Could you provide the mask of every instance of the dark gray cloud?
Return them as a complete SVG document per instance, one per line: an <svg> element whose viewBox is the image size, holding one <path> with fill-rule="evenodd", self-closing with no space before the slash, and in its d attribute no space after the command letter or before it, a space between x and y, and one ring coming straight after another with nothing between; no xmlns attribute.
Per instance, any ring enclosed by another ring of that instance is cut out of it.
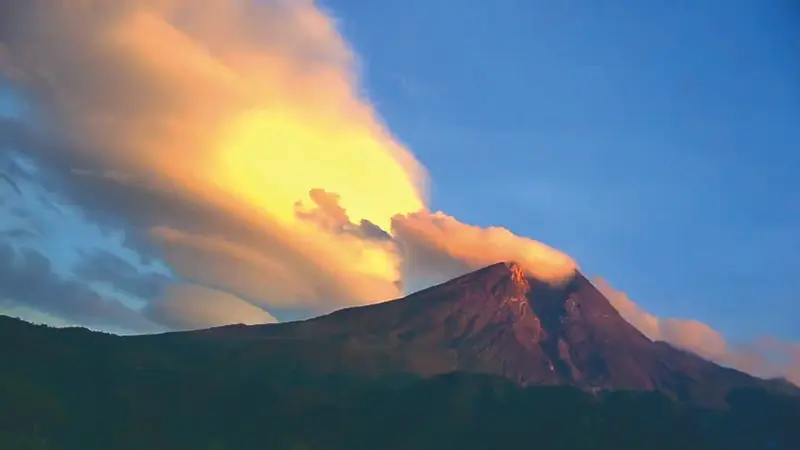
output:
<svg viewBox="0 0 800 450"><path fill-rule="evenodd" d="M157 262L156 257L142 259L135 248L126 249L126 245L135 241L126 230L111 223L95 223L85 209L78 207L65 180L66 171L39 158L33 140L20 139L25 130L23 126L13 141L14 145L33 145L34 149L0 144L0 165L5 177L0 183L14 183L14 192L3 205L4 217L0 224L0 298L5 308L18 306L45 313L79 324L96 328L117 327L136 332L156 331L162 328L118 300L117 293L135 301L148 302L159 296L170 277L147 268ZM19 124L10 124L6 121L6 130ZM138 266L128 260L141 260ZM124 258L117 252L127 253Z"/></svg>
<svg viewBox="0 0 800 450"><path fill-rule="evenodd" d="M25 306L69 320L76 323L88 326L107 326L111 324L133 331L144 332L157 331L159 327L136 311L129 308L117 301L103 297L84 283L60 277L53 271L50 259L31 249L16 250L9 243L0 243L0 295L4 302Z"/></svg>
<svg viewBox="0 0 800 450"><path fill-rule="evenodd" d="M390 241L394 238L386 231L377 225L366 219L362 219L359 225L360 235L368 239Z"/></svg>
<svg viewBox="0 0 800 450"><path fill-rule="evenodd" d="M22 193L19 187L13 178L11 178L8 174L2 173L0 173L0 180L4 182L10 186L14 191L18 195L22 195Z"/></svg>
<svg viewBox="0 0 800 450"><path fill-rule="evenodd" d="M14 205L13 201L4 203L6 212L25 221L28 231L39 234L46 233L59 225L51 220L43 220L41 210L48 210L49 216L64 217L66 207L76 209L85 221L108 233L116 233L122 236L122 245L137 253L145 265L160 260L160 250L147 237L147 228L159 223L159 211L169 211L182 223L198 223L198 216L193 207L165 192L160 192L135 185L124 184L112 177L105 176L95 161L81 152L60 147L49 143L41 134L35 132L22 121L0 117L0 170L13 185L20 198L26 198L22 191L25 186L31 187L31 197L25 206ZM30 209L33 202L36 211ZM74 167L84 167L80 171Z"/></svg>
<svg viewBox="0 0 800 450"><path fill-rule="evenodd" d="M380 227L367 219L363 219L358 223L353 223L349 217L346 210L340 205L340 195L320 188L310 190L309 195L313 207L309 208L302 202L296 202L295 207L295 213L298 218L313 223L322 228L336 233L353 235L367 240L386 241L392 241L392 236Z"/></svg>
<svg viewBox="0 0 800 450"><path fill-rule="evenodd" d="M9 239L17 241L27 240L34 239L41 235L33 231L28 229L22 228L11 228L13 229L0 230L0 239Z"/></svg>
<svg viewBox="0 0 800 450"><path fill-rule="evenodd" d="M102 250L96 250L84 256L73 272L75 276L86 282L100 282L109 284L119 291L144 300L152 300L162 295L167 286L174 280L166 274L149 271L143 271L124 258L113 252Z"/></svg>
<svg viewBox="0 0 800 450"><path fill-rule="evenodd" d="M35 312L48 314L68 322L101 329L120 328L137 333L218 325L229 322L262 323L276 320L269 313L225 292L210 287L178 283L162 259L162 251L148 234L149 229L166 221L190 230L235 233L244 238L258 235L258 229L251 229L232 219L211 217L207 206L167 190L159 189L155 180L131 177L120 172L96 171L53 164L49 156L56 156L54 160L83 167L80 158L60 158L46 150L8 147L0 150L1 163L21 193L3 208L13 218L0 233L3 261L0 294L0 308L12 311L19 307ZM51 243L56 241L62 249L52 262L48 257ZM119 301L120 296L145 306L135 310ZM17 144L40 145L42 141L18 139ZM70 276L60 276L54 269L54 260L63 266L59 273ZM67 264L62 256L65 244L70 254ZM17 136L25 135L23 126Z"/></svg>

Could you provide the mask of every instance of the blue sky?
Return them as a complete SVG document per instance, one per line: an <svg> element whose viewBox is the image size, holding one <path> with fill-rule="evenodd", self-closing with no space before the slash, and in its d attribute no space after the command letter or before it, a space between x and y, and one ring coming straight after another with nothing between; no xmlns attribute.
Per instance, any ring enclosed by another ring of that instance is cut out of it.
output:
<svg viewBox="0 0 800 450"><path fill-rule="evenodd" d="M800 204L796 201L800 187L800 51L800 9L788 1L739 0L729 1L493 1L461 0L386 2L327 0L344 33L361 56L368 94L393 130L412 149L432 174L432 205L471 223L501 225L569 252L589 274L600 274L656 315L696 318L711 324L736 340L771 331L785 338L800 339L797 316L800 293Z"/></svg>
<svg viewBox="0 0 800 450"><path fill-rule="evenodd" d="M431 206L469 224L502 226L565 251L578 260L586 275L604 277L652 314L662 317L693 318L709 324L735 342L767 334L789 340L800 340L797 300L800 296L800 202L800 180L792 175L800 168L800 11L790 0L672 1L495 1L459 0L384 2L325 0L322 5L338 19L341 33L359 56L363 91L398 139L409 147L431 174ZM202 217L185 197L152 198L137 188L123 194L110 184L69 184L76 159L57 159L54 151L26 155L18 141L0 139L0 170L14 177L16 187L0 183L6 214L0 222L1 257L24 248L32 255L27 264L52 275L42 286L24 292L24 303L82 324L108 316L132 330L150 330L138 313L161 289L181 278L140 234L173 219L189 231L208 219L209 229L249 237L249 228L236 228L219 215ZM91 46L67 39L81 63L96 64L98 82L86 87L67 58L48 59L62 42L32 32L48 48L25 61L49 68L90 105L104 114L179 111L190 83L177 77L173 91L129 60L92 59ZM0 86L0 116L21 116L26 98L11 94L8 83ZM63 124L75 125L46 103L48 90L31 98ZM121 82L122 92L136 95L102 98L102 82ZM52 299L43 292L70 292L76 303ZM95 38L99 22L87 21L85 39ZM32 157L52 158L47 169L37 169ZM10 269L4 282L28 287ZM99 295L78 313L77 299ZM19 270L19 256L1 262ZM135 76L116 70L114 62L133 72ZM49 132L47 122L28 118ZM221 306L231 299L211 295ZM283 320L302 312L284 311Z"/></svg>

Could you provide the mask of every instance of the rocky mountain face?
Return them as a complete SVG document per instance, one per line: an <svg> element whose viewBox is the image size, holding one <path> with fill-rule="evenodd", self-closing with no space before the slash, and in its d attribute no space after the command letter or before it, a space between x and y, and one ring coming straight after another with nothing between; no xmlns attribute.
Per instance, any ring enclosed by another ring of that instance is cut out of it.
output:
<svg viewBox="0 0 800 450"><path fill-rule="evenodd" d="M229 326L191 333L196 338L245 343L237 357L246 359L281 358L288 364L309 370L372 375L415 374L428 376L455 371L487 373L503 376L524 385L569 385L592 391L629 390L661 391L677 400L712 406L724 405L726 393L734 388L751 387L783 392L794 390L776 382L758 379L741 372L719 366L698 356L649 339L622 318L606 298L580 273L557 286L526 276L516 263L499 263L394 301L342 310L306 321L258 326Z"/></svg>

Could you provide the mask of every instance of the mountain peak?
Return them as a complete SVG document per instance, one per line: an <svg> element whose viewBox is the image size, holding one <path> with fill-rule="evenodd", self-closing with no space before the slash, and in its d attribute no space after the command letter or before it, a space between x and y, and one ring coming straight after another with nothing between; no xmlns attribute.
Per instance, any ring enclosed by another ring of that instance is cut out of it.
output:
<svg viewBox="0 0 800 450"><path fill-rule="evenodd" d="M524 271L520 264L514 261L510 261L503 263L508 269L511 273L511 278L514 283L524 288L524 292L529 292L530 288L526 279L526 276Z"/></svg>
<svg viewBox="0 0 800 450"><path fill-rule="evenodd" d="M519 300L524 302L528 293L529 293L531 289L530 285L522 268L517 262L506 262L505 265L510 272L510 279Z"/></svg>

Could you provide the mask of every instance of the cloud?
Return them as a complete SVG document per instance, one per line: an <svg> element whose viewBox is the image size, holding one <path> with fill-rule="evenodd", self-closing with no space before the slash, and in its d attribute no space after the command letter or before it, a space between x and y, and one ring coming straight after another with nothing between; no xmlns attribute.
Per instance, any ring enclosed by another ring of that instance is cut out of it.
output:
<svg viewBox="0 0 800 450"><path fill-rule="evenodd" d="M10 19L0 35L0 71L32 104L35 120L17 126L15 143L54 167L63 166L75 200L98 219L113 222L118 218L139 228L139 236L160 236L158 230L172 229L201 243L188 246L208 250L211 239L248 251L252 268L281 265L279 277L303 281L279 287L285 292L278 303L307 298L309 289L318 297L307 302L333 298L332 304L385 300L397 294L398 272L394 254L353 237L344 237L295 217L295 204L319 187L335 193L354 221L387 228L392 216L424 207L425 172L410 153L389 134L367 101L359 97L356 59L337 32L334 21L309 1L211 1L200 4L190 0L105 2L60 0L52 2L11 1L3 4L3 16ZM165 244L168 259L183 261L189 239L169 240ZM205 253L208 273L230 259L230 252ZM185 262L180 266L194 278L201 271ZM215 285L242 284L242 280L228 281L213 280ZM248 291L248 296L261 302L264 296Z"/></svg>
<svg viewBox="0 0 800 450"><path fill-rule="evenodd" d="M685 349L723 365L735 368L761 377L783 377L800 386L800 343L782 341L768 337L762 337L753 342L733 346L716 330L704 323L693 319L659 318L645 311L628 297L625 293L615 289L605 280L598 277L593 280L593 284L605 295L624 318L652 340L657 340L667 342L679 348Z"/></svg>
<svg viewBox="0 0 800 450"><path fill-rule="evenodd" d="M60 317L70 322L87 326L98 327L111 323L124 330L136 332L148 332L157 331L159 327L143 317L136 311L113 299L105 297L81 282L61 277L54 272L49 259L43 255L29 249L17 250L7 243L0 243L0 301L4 309L14 309L20 307L34 308L47 314Z"/></svg>
<svg viewBox="0 0 800 450"><path fill-rule="evenodd" d="M391 241L393 236L377 225L366 219L362 219L358 225L352 222L348 213L340 204L341 197L336 193L328 192L323 189L312 189L308 194L314 207L309 207L301 200L295 203L296 215L299 219L310 222L327 231L337 234L346 234L359 237L366 240L385 241Z"/></svg>
<svg viewBox="0 0 800 450"><path fill-rule="evenodd" d="M410 152L390 134L367 100L359 94L358 60L337 31L335 21L311 1L211 0L202 4L189 0L50 1L4 1L1 14L7 19L0 33L0 73L30 105L27 118L3 121L5 143L25 151L61 178L52 187L69 196L87 217L109 229L124 229L126 242L145 257L163 258L184 281L229 293L261 309L302 308L312 313L400 297L414 266L454 275L502 259L514 258L539 270L543 246L495 227L484 231L425 212L426 173ZM82 267L80 274L90 280L110 279L127 293L152 294L153 287L137 288L111 259L108 266Z"/></svg>
<svg viewBox="0 0 800 450"><path fill-rule="evenodd" d="M8 175L4 173L0 173L0 180L4 181L17 195L22 195L22 194L18 186L14 180Z"/></svg>
<svg viewBox="0 0 800 450"><path fill-rule="evenodd" d="M392 231L400 245L407 270L438 274L448 279L481 267L501 261L516 261L531 275L542 280L560 282L569 278L575 273L577 265L568 255L537 241L515 235L506 228L498 227L483 228L463 223L441 212L420 211L412 214L394 216L392 223Z"/></svg>
<svg viewBox="0 0 800 450"><path fill-rule="evenodd" d="M108 283L121 292L142 299L151 299L160 296L166 287L173 282L173 278L164 273L156 272L146 272L136 267L123 257L110 251L97 250L83 256L73 271L76 277L88 283Z"/></svg>
<svg viewBox="0 0 800 450"><path fill-rule="evenodd" d="M279 308L300 307L317 308L326 294L333 294L326 300L332 303L349 301L347 287L339 287L337 283L323 273L319 274L311 262L293 252L291 248L280 247L280 241L272 241L265 237L256 245L250 245L222 236L192 234L170 228L154 228L150 236L166 250L166 260L183 278L203 283L248 299L257 304Z"/></svg>
<svg viewBox="0 0 800 450"><path fill-rule="evenodd" d="M60 131L58 142L85 156L85 163L102 167L104 173L124 174L134 180L143 173L157 175L150 181L172 190L181 187L194 196L213 193L235 198L276 219L292 222L294 203L319 186L339 194L350 215L386 223L394 213L417 210L422 204L423 172L412 156L387 133L367 102L358 97L354 55L335 30L333 21L310 2L213 0L200 5L188 0L122 0L118 2L59 0L46 2L6 1L6 16L14 19L4 36L4 74L33 99L48 130Z"/></svg>
<svg viewBox="0 0 800 450"><path fill-rule="evenodd" d="M217 290L194 285L176 284L170 286L164 298L149 304L145 311L146 315L156 321L167 325L173 329L180 330L199 329L229 324L236 324L240 323L250 325L276 322L275 318L267 312L230 294Z"/></svg>

